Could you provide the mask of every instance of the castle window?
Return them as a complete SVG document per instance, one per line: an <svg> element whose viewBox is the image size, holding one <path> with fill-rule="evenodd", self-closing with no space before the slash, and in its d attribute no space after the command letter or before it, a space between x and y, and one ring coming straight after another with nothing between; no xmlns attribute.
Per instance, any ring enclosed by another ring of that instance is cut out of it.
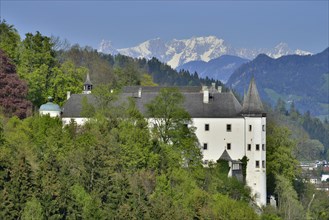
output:
<svg viewBox="0 0 329 220"><path fill-rule="evenodd" d="M233 163L232 170L240 170L240 165L236 163L234 165Z"/></svg>
<svg viewBox="0 0 329 220"><path fill-rule="evenodd" d="M265 151L265 144L262 144L262 150Z"/></svg>
<svg viewBox="0 0 329 220"><path fill-rule="evenodd" d="M265 125L262 125L262 131L265 131Z"/></svg>
<svg viewBox="0 0 329 220"><path fill-rule="evenodd" d="M250 151L251 151L251 144L248 144L247 146L247 150Z"/></svg>
<svg viewBox="0 0 329 220"><path fill-rule="evenodd" d="M260 149L260 145L258 144L256 144L256 151L259 151Z"/></svg>
<svg viewBox="0 0 329 220"><path fill-rule="evenodd" d="M261 167L260 166L259 160L256 160L255 167L257 168Z"/></svg>
<svg viewBox="0 0 329 220"><path fill-rule="evenodd" d="M227 150L231 150L231 143L227 143Z"/></svg>
<svg viewBox="0 0 329 220"><path fill-rule="evenodd" d="M265 168L265 160L262 160L262 168Z"/></svg>
<svg viewBox="0 0 329 220"><path fill-rule="evenodd" d="M205 124L205 131L209 131L209 124Z"/></svg>
<svg viewBox="0 0 329 220"><path fill-rule="evenodd" d="M226 126L226 130L227 132L231 132L232 130L232 125L231 124L227 124Z"/></svg>
<svg viewBox="0 0 329 220"><path fill-rule="evenodd" d="M205 143L203 145L203 150L207 150L208 149L208 145L209 144Z"/></svg>
<svg viewBox="0 0 329 220"><path fill-rule="evenodd" d="M252 125L249 125L249 131L252 131Z"/></svg>

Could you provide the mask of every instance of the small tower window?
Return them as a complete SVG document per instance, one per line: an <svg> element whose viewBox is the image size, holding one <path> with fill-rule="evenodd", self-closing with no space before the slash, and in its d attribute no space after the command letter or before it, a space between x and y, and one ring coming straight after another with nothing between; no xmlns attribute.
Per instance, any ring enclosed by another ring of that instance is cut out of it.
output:
<svg viewBox="0 0 329 220"><path fill-rule="evenodd" d="M260 149L260 145L258 144L256 144L256 151L259 151Z"/></svg>
<svg viewBox="0 0 329 220"><path fill-rule="evenodd" d="M265 151L265 144L262 144L262 150Z"/></svg>
<svg viewBox="0 0 329 220"><path fill-rule="evenodd" d="M262 125L262 131L265 131L265 125Z"/></svg>
<svg viewBox="0 0 329 220"><path fill-rule="evenodd" d="M234 163L232 167L232 170L240 170L240 165L236 163Z"/></svg>
<svg viewBox="0 0 329 220"><path fill-rule="evenodd" d="M207 150L208 149L208 145L209 144L205 143L203 145L203 150Z"/></svg>
<svg viewBox="0 0 329 220"><path fill-rule="evenodd" d="M205 124L205 131L209 131L209 124Z"/></svg>
<svg viewBox="0 0 329 220"><path fill-rule="evenodd" d="M255 167L258 168L260 167L260 161L258 160L256 160Z"/></svg>
<svg viewBox="0 0 329 220"><path fill-rule="evenodd" d="M249 130L251 133L252 129L252 125L249 125Z"/></svg>
<svg viewBox="0 0 329 220"><path fill-rule="evenodd" d="M265 168L265 160L262 160L262 168Z"/></svg>
<svg viewBox="0 0 329 220"><path fill-rule="evenodd" d="M232 125L231 124L227 124L226 126L226 130L227 132L231 132L232 130Z"/></svg>
<svg viewBox="0 0 329 220"><path fill-rule="evenodd" d="M227 150L231 150L231 143L227 143Z"/></svg>
<svg viewBox="0 0 329 220"><path fill-rule="evenodd" d="M250 151L251 151L251 144L248 144L247 146L247 150Z"/></svg>

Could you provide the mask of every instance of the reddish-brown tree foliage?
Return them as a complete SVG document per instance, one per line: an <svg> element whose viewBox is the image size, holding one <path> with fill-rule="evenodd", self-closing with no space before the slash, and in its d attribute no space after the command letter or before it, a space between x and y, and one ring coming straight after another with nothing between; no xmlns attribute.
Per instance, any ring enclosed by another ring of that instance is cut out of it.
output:
<svg viewBox="0 0 329 220"><path fill-rule="evenodd" d="M16 72L15 66L11 62L7 55L0 49L0 107L5 115L9 117L16 115L21 119L26 117L30 114L32 105L31 102L26 99L27 95L28 89L26 82L20 79Z"/></svg>

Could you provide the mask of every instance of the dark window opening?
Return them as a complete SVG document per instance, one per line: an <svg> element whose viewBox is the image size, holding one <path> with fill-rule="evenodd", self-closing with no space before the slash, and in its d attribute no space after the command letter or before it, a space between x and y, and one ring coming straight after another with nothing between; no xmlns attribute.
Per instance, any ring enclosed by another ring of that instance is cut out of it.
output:
<svg viewBox="0 0 329 220"><path fill-rule="evenodd" d="M205 124L205 131L209 131L209 124Z"/></svg>
<svg viewBox="0 0 329 220"><path fill-rule="evenodd" d="M227 150L231 150L231 143L227 143Z"/></svg>
<svg viewBox="0 0 329 220"><path fill-rule="evenodd" d="M226 127L227 132L231 132L232 130L232 125L231 124L227 124Z"/></svg>
<svg viewBox="0 0 329 220"><path fill-rule="evenodd" d="M248 144L247 146L247 150L250 151L251 151L251 144Z"/></svg>
<svg viewBox="0 0 329 220"><path fill-rule="evenodd" d="M256 160L256 165L255 163L256 168L259 168L260 165L258 160Z"/></svg>
<svg viewBox="0 0 329 220"><path fill-rule="evenodd" d="M260 149L260 148L259 144L256 144L256 151L259 151Z"/></svg>
<svg viewBox="0 0 329 220"><path fill-rule="evenodd" d="M203 144L203 149L206 150L208 149L208 144L206 143Z"/></svg>

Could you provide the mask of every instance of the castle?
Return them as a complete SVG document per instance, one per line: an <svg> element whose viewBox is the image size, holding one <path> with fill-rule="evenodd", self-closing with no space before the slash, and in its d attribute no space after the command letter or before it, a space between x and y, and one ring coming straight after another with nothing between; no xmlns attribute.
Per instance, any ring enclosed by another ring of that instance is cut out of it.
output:
<svg viewBox="0 0 329 220"><path fill-rule="evenodd" d="M216 88L214 84L209 87L205 86L201 87L180 87L178 88L185 98L183 106L190 115L192 120L192 125L196 128L195 133L198 138L205 166L211 161L215 162L219 159L228 161L230 168L228 176L235 176L240 180L242 177L242 164L241 159L246 156L248 160L245 179L247 184L251 189L252 193L258 205L266 205L267 198L266 189L266 116L258 92L254 79L252 79L242 105L238 101L232 92L222 92L220 87ZM95 104L97 99L91 94L92 84L88 76L84 86L84 92L81 94L68 94L68 99L62 109L62 118L63 124L69 124L72 119L79 125L83 124L89 119L81 116L82 108L82 101L85 97L89 103ZM125 87L119 98L126 99L129 97L134 97L138 108L144 114L146 111L145 105L157 96L161 87L148 87L132 86L130 87Z"/></svg>

